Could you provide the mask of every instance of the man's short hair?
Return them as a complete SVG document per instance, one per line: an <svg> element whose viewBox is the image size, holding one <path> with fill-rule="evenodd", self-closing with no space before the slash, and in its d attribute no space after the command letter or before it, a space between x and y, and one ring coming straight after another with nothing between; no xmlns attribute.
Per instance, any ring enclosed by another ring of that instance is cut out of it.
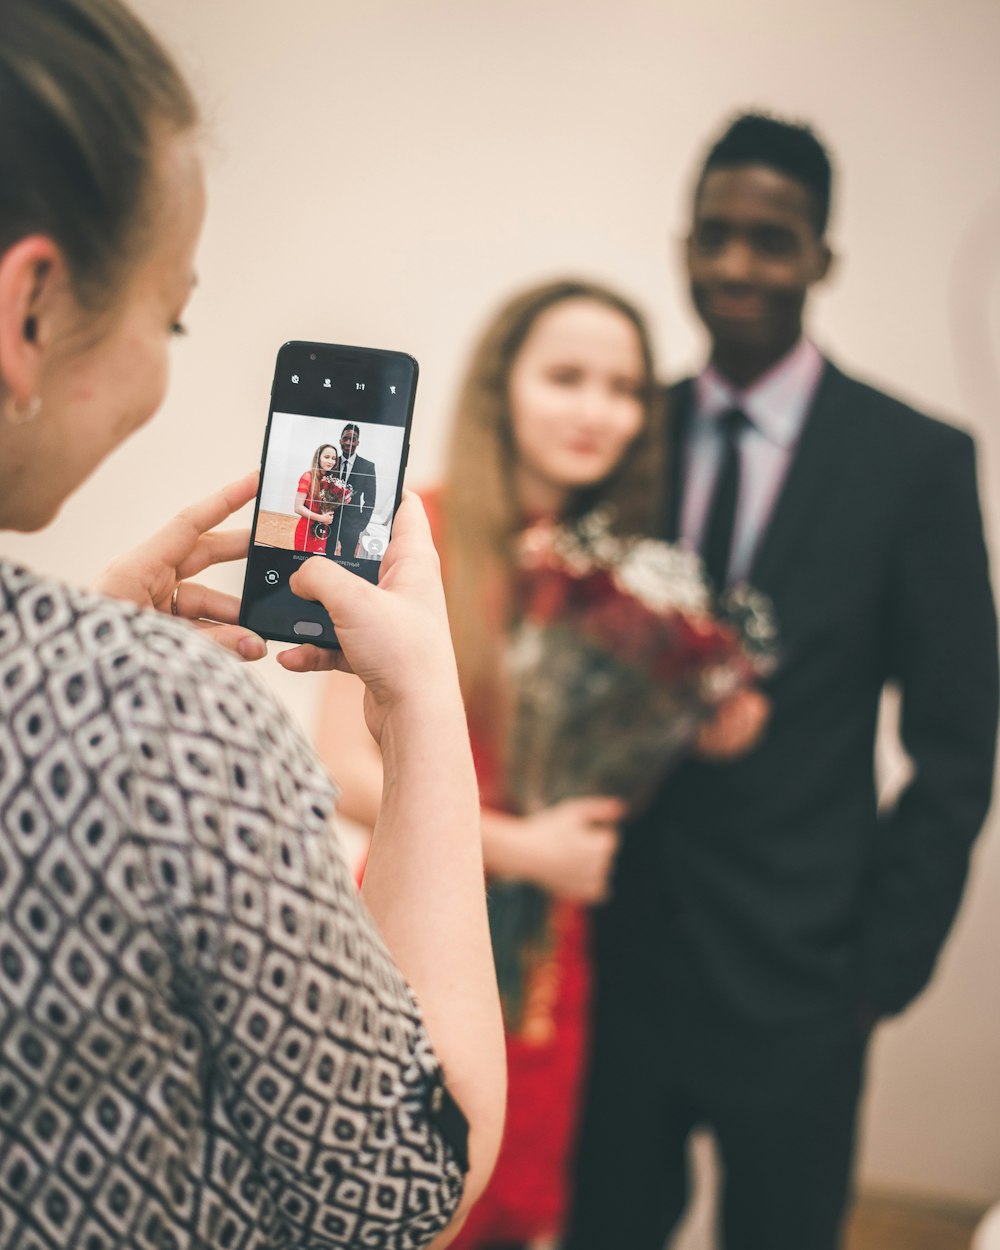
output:
<svg viewBox="0 0 1000 1250"><path fill-rule="evenodd" d="M748 113L737 116L709 150L702 167L695 191L697 201L707 174L713 169L747 165L765 165L799 182L809 191L813 209L812 220L818 237L822 237L828 224L831 195L832 171L828 152L809 126L787 122L763 113Z"/></svg>
<svg viewBox="0 0 1000 1250"><path fill-rule="evenodd" d="M354 423L346 423L341 432L341 437L348 432L352 430L357 433L360 439L360 426Z"/></svg>

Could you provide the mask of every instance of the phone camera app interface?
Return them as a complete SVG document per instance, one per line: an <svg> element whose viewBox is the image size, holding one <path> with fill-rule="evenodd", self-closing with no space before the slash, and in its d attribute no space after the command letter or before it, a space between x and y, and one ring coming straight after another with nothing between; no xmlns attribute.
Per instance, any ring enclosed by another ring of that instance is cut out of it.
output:
<svg viewBox="0 0 1000 1250"><path fill-rule="evenodd" d="M337 354L348 349L330 349L284 362L279 356L246 587L247 624L270 636L332 641L332 629L322 610L295 597L286 585L298 565L313 555L327 556L375 584L391 532L392 520L400 489L415 371L412 361L398 353L360 352L357 357Z"/></svg>
<svg viewBox="0 0 1000 1250"><path fill-rule="evenodd" d="M268 453L264 468L255 545L333 557L347 564L381 560L388 540L403 448L403 428L275 411L272 417Z"/></svg>

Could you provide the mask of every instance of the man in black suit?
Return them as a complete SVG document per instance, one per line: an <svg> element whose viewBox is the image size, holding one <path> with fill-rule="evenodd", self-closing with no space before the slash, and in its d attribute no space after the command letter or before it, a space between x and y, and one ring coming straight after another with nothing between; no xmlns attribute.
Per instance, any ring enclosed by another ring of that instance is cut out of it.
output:
<svg viewBox="0 0 1000 1250"><path fill-rule="evenodd" d="M330 531L327 554L334 554L335 548L331 551L330 544L339 544L341 557L353 559L357 553L358 543L371 518L375 506L377 485L375 463L356 454L361 435L358 424L348 423L343 428L340 439L341 455L337 476L351 487L352 495L348 504L338 506L335 522Z"/></svg>
<svg viewBox="0 0 1000 1250"><path fill-rule="evenodd" d="M960 902L971 846L989 807L997 722L997 640L971 438L840 372L802 333L803 304L831 265L825 236L830 190L830 161L810 130L752 114L737 120L711 149L696 185L687 260L693 303L712 340L709 368L671 390L674 480L667 534L697 545L719 585L745 578L772 598L783 639L781 664L766 684L772 717L760 745L738 761L687 763L666 782L651 810L624 837L613 899L599 917L593 1070L582 1130L570 1250L660 1250L687 1203L686 1139L696 1125L712 1127L721 1162L725 1250L834 1250L847 1200L866 1046L874 1022L901 1011L925 986ZM913 778L889 809L877 811L873 752L879 698L889 682L901 691L901 737L914 766Z"/></svg>

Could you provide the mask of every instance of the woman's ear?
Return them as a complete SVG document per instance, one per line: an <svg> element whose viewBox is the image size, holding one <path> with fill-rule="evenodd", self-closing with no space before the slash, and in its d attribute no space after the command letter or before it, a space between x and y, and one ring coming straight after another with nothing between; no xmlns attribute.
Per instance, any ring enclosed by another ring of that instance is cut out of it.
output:
<svg viewBox="0 0 1000 1250"><path fill-rule="evenodd" d="M19 240L0 256L0 377L10 403L23 408L38 397L43 360L47 347L56 336L52 332L52 321L58 316L60 299L65 293L65 267L59 247L47 236L33 235Z"/></svg>
<svg viewBox="0 0 1000 1250"><path fill-rule="evenodd" d="M828 244L823 240L820 244L818 253L817 272L815 281L825 281L836 267L837 257Z"/></svg>

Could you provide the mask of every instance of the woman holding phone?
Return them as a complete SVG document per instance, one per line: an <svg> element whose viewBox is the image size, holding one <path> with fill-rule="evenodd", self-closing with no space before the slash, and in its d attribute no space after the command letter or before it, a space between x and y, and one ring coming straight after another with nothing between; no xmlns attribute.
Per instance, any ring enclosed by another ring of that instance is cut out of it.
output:
<svg viewBox="0 0 1000 1250"><path fill-rule="evenodd" d="M98 593L85 593L0 561L0 1245L117 1250L139 1246L446 1245L485 1181L496 1149L503 1096L502 1040L489 952L474 780L435 556L419 502L403 501L379 590L323 559L304 563L292 588L331 611L344 649L337 662L367 682L366 718L382 747L388 787L362 901L328 825L335 796L323 768L275 702L246 679L231 653L259 658L263 642L235 626L237 603L190 580L208 565L245 555L248 534L214 529L254 496L256 473L181 514L148 544L110 566ZM165 393L168 345L190 292L204 203L195 103L177 69L154 37L119 0L4 0L0 31L0 524L23 532L43 527L104 457L151 417ZM427 739L441 743L446 765L425 757ZM210 630L219 646L197 635L190 620Z"/></svg>
<svg viewBox="0 0 1000 1250"><path fill-rule="evenodd" d="M515 294L492 318L474 349L458 401L443 488L424 495L442 557L450 617L480 785L484 858L489 876L539 885L553 901L555 945L523 995L529 1007L519 1019L506 1019L509 1095L503 1144L495 1174L455 1245L478 1250L554 1244L560 1234L567 1196L567 1174L587 1050L590 971L588 908L606 897L626 805L616 798L591 792L522 817L506 810L504 711L510 704L505 658L508 635L523 606L518 600L518 539L526 526L543 519L561 521L603 504L611 510L619 533L655 533L664 509L663 416L657 409L651 343L643 316L618 293L592 283L565 279ZM342 811L368 829L378 818L383 781L380 762L363 725L358 684L339 678L329 682L317 734L320 752L344 780ZM722 753L747 745L759 727L759 712L748 706L747 730L705 733L702 747Z"/></svg>

